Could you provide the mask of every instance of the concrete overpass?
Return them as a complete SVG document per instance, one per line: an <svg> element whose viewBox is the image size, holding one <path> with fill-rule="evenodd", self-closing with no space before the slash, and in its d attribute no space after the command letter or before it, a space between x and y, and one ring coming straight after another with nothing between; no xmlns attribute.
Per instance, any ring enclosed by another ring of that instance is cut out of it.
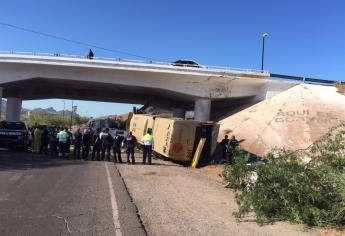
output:
<svg viewBox="0 0 345 236"><path fill-rule="evenodd" d="M95 58L92 60L80 57L40 54L0 53L0 97L7 98L6 120L19 120L22 100L47 99L56 98L86 100L127 103L146 104L174 109L176 116L182 116L185 110L195 110L195 120L210 120L211 105L217 109L247 99L262 100L274 86L281 90L282 85L269 80L269 73L260 71L211 67L206 66L196 67L177 66L171 63L132 61L116 59ZM291 87L291 84L286 84L285 87Z"/></svg>

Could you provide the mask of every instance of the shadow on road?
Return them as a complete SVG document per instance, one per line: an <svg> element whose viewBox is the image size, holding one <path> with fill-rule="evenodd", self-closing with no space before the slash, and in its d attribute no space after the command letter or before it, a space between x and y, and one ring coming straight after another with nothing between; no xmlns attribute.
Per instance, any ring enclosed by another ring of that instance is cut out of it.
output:
<svg viewBox="0 0 345 236"><path fill-rule="evenodd" d="M70 158L60 159L54 156L43 155L30 153L21 152L7 151L0 150L0 171L11 170L39 169L57 167L69 165L83 165L89 163L84 161L78 160L74 160Z"/></svg>

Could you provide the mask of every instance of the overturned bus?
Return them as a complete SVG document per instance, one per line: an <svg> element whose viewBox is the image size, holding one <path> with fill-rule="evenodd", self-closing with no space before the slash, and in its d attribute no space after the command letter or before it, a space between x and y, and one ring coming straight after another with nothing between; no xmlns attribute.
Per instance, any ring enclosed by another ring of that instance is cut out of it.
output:
<svg viewBox="0 0 345 236"><path fill-rule="evenodd" d="M133 115L133 116L130 122L130 129L137 138L139 142L148 129L152 129L154 140L154 155L170 159L175 161L188 163L192 161L195 152L201 138L206 138L205 144L201 153L200 162L209 162L215 151L217 143L217 138L219 129L219 125L212 122L201 122L193 120L187 120L175 118L164 118L155 116L141 115Z"/></svg>
<svg viewBox="0 0 345 236"><path fill-rule="evenodd" d="M147 130L150 129L152 130L155 116L144 115L142 114L134 114L131 118L130 120L129 131L132 131L132 133L137 139L140 144L142 144L141 141L142 137L146 134Z"/></svg>

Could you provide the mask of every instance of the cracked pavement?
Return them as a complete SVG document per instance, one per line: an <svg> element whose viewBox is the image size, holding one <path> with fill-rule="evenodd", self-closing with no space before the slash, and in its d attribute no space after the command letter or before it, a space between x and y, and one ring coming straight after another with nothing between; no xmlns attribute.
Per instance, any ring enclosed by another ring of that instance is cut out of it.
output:
<svg viewBox="0 0 345 236"><path fill-rule="evenodd" d="M104 162L99 162L72 160L62 160L34 154L0 151L0 234L5 236L12 235L115 235L109 189ZM132 201L114 164L108 163L110 173L118 207L122 235L147 235L137 216L137 210Z"/></svg>

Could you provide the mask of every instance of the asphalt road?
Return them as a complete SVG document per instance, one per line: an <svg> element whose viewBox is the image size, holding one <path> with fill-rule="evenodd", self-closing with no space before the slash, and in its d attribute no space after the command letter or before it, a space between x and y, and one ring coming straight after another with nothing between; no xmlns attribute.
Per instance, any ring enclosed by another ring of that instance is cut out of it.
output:
<svg viewBox="0 0 345 236"><path fill-rule="evenodd" d="M136 208L132 201L114 164L110 162L99 162L72 160L63 160L35 154L8 152L10 151L0 151L0 235L45 235L147 235L138 217Z"/></svg>

